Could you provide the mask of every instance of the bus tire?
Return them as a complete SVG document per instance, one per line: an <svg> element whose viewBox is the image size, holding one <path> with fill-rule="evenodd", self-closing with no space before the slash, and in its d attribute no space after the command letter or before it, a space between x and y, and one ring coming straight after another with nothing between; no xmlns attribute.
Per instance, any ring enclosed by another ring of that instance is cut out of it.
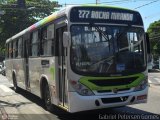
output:
<svg viewBox="0 0 160 120"><path fill-rule="evenodd" d="M15 74L13 74L13 88L15 92L18 92L18 89L17 82Z"/></svg>
<svg viewBox="0 0 160 120"><path fill-rule="evenodd" d="M53 107L52 108L51 97L49 87L47 83L44 85L44 99L45 109L48 111L52 111Z"/></svg>

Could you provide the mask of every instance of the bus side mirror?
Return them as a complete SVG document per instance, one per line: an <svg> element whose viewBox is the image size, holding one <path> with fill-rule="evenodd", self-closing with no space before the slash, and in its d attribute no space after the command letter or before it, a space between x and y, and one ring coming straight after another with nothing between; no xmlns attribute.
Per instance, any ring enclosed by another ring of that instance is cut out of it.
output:
<svg viewBox="0 0 160 120"><path fill-rule="evenodd" d="M145 33L145 37L147 46L147 53L150 54L151 52L150 44L149 35L148 33Z"/></svg>
<svg viewBox="0 0 160 120"><path fill-rule="evenodd" d="M70 36L70 32L63 32L63 45L64 47L68 47L70 45L70 41L69 43L71 37Z"/></svg>

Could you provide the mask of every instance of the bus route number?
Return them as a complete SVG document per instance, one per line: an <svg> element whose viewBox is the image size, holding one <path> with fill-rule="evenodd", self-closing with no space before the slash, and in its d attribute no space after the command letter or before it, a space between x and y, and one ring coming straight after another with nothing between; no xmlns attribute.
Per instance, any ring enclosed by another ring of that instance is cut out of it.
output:
<svg viewBox="0 0 160 120"><path fill-rule="evenodd" d="M79 10L79 18L88 18L90 13L90 11L84 10Z"/></svg>

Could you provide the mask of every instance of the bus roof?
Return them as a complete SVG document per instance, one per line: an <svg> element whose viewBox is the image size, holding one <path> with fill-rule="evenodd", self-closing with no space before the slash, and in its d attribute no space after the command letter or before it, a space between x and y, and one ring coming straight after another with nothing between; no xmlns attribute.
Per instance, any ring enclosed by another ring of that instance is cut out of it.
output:
<svg viewBox="0 0 160 120"><path fill-rule="evenodd" d="M61 9L61 10L55 12L47 17L45 17L45 18L30 26L17 34L6 40L6 44L7 43L25 34L26 33L30 32L50 22L60 17L60 16L67 15L67 12L74 7L99 7L116 9L123 10L121 9L129 11L134 11L134 10L123 8L111 6L101 5L87 4L83 4L85 5L71 5Z"/></svg>
<svg viewBox="0 0 160 120"><path fill-rule="evenodd" d="M30 32L48 23L56 19L61 16L65 15L65 9L61 9L60 11L57 11L47 17L45 17L45 18L30 26L17 34L8 39L7 39L6 43L10 42L10 41L23 35L26 33Z"/></svg>

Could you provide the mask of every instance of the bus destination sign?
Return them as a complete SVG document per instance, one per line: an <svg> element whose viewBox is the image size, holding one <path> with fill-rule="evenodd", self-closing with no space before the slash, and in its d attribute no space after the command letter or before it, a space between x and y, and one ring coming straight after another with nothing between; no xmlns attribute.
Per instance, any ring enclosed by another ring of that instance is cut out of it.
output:
<svg viewBox="0 0 160 120"><path fill-rule="evenodd" d="M105 23L114 23L119 24L117 23L122 24L123 22L123 24L127 23L125 24L143 25L143 23L141 17L139 13L135 11L120 9L109 8L99 7L100 8L96 7L76 7L72 9L71 12L70 18L71 22L88 22Z"/></svg>
<svg viewBox="0 0 160 120"><path fill-rule="evenodd" d="M77 16L81 19L89 19L87 18L94 19L104 19L108 20L106 19L115 20L120 20L129 21L133 21L133 14L129 13L125 13L111 12L96 11L92 10L91 11L87 10L78 10L79 16Z"/></svg>

